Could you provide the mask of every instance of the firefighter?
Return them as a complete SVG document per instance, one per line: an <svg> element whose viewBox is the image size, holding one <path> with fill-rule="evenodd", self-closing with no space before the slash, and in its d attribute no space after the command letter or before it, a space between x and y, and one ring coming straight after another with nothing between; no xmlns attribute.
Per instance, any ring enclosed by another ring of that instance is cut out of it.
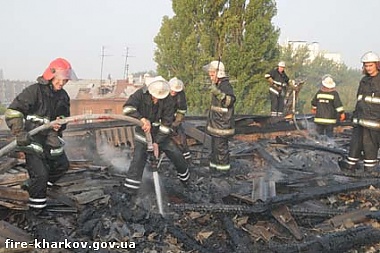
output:
<svg viewBox="0 0 380 253"><path fill-rule="evenodd" d="M50 129L42 131L31 137L27 132L43 124L57 119L57 118L70 116L70 100L68 94L63 88L68 81L77 79L75 74L69 62L62 58L57 58L51 62L42 75L37 78L37 83L29 86L22 91L13 101L6 110L5 115L6 122L12 133L16 138L17 144L17 150L25 152L26 166L29 175L29 179L26 187L29 193L29 207L33 210L42 210L46 205L46 196L47 186L52 184L62 177L69 167L69 162L63 148L62 133L67 126L56 124Z"/></svg>
<svg viewBox="0 0 380 253"><path fill-rule="evenodd" d="M377 157L380 140L380 77L379 73L380 67L380 58L376 53L369 51L362 56L361 61L363 65L363 73L364 75L360 81L357 96L357 101L353 117L353 122L354 126L350 144L350 148L348 156L343 160L339 161L339 164L342 169L349 169L353 170L358 168L358 162L360 161L362 154L364 157L364 169L367 171L372 171L378 163Z"/></svg>
<svg viewBox="0 0 380 253"><path fill-rule="evenodd" d="M222 172L227 172L230 168L230 159L228 143L229 138L234 135L235 131L234 110L235 97L234 95L233 88L230 83L228 77L226 76L224 64L220 61L213 61L203 67L204 70L207 71L211 82L209 89L211 93L211 106L209 112L206 128L207 132L211 135L211 154L209 168Z"/></svg>
<svg viewBox="0 0 380 253"><path fill-rule="evenodd" d="M287 86L289 85L289 79L285 71L285 62L281 60L278 64L277 68L275 68L265 75L270 87L269 86L269 91L271 103L271 116L283 116L285 99Z"/></svg>
<svg viewBox="0 0 380 253"><path fill-rule="evenodd" d="M182 151L184 158L189 162L191 158L191 154L187 144L187 140L185 132L182 123L184 120L185 115L187 111L187 107L186 96L184 90L184 85L182 81L176 77L169 80L170 90L170 96L172 103L171 107L173 111L172 115L174 116L174 120L172 124L173 134L175 140L178 144Z"/></svg>
<svg viewBox="0 0 380 253"><path fill-rule="evenodd" d="M190 175L187 163L184 158L181 151L171 138L172 131L170 127L173 121L173 116L171 108L171 104L168 96L170 91L170 87L167 81L161 77L155 77L149 84L142 87L130 96L123 106L123 114L138 119L142 122L143 126L136 126L134 140L134 150L133 157L126 176L124 185L129 189L132 194L136 194L141 185L144 168L148 157L146 137L144 133L150 132L152 136L155 156L159 157L159 151L163 151L175 166L177 172L177 176L181 182L187 182Z"/></svg>
<svg viewBox="0 0 380 253"><path fill-rule="evenodd" d="M340 98L338 93L335 88L336 85L333 79L330 75L326 75L322 77L322 85L311 101L312 109L312 113L315 114L314 121L316 125L316 129L317 133L321 135L325 135L329 137L333 137L333 129L336 124L338 113L340 121L345 121L345 116L344 109Z"/></svg>

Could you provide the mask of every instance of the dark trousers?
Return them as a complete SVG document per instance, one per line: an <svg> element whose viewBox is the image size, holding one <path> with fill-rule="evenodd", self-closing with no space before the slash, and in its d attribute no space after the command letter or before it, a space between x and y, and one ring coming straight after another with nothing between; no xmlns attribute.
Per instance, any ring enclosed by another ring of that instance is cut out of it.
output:
<svg viewBox="0 0 380 253"><path fill-rule="evenodd" d="M127 187L133 186L130 188L138 189L140 186L142 177L148 156L146 143L143 143L139 141L135 141L135 147L133 156L126 178L128 184ZM187 179L188 171L188 166L186 161L183 156L181 151L171 138L167 138L165 141L159 144L159 149L164 152L174 165L176 169L178 175L181 179L183 174L186 176L182 177Z"/></svg>
<svg viewBox="0 0 380 253"><path fill-rule="evenodd" d="M212 136L211 141L211 152L210 167L215 167L216 169L223 170L228 170L230 165L230 158L228 142L228 138L226 137L222 137Z"/></svg>
<svg viewBox="0 0 380 253"><path fill-rule="evenodd" d="M350 142L348 157L352 158L355 160L359 161L362 155L363 147L363 127L358 125L358 126L353 127L353 130Z"/></svg>
<svg viewBox="0 0 380 253"><path fill-rule="evenodd" d="M53 183L62 177L69 167L69 162L67 157L65 153L52 159L48 159L45 155L41 155L31 154L26 153L26 167L28 171L30 182L28 187L28 191L31 198L36 199L46 198L47 181Z"/></svg>
<svg viewBox="0 0 380 253"><path fill-rule="evenodd" d="M330 124L316 124L316 132L321 135L325 135L329 137L333 137L333 135L334 125Z"/></svg>
<svg viewBox="0 0 380 253"><path fill-rule="evenodd" d="M182 152L185 159L191 158L191 156L189 148L187 144L187 139L184 128L183 129L182 124L180 124L177 129L175 135L173 135L173 139L175 143L176 143Z"/></svg>
<svg viewBox="0 0 380 253"><path fill-rule="evenodd" d="M365 143L365 145L363 145L364 152L364 164L365 168L372 168L376 166L378 162L377 157L380 144L380 131L364 127L362 128L363 134L363 144Z"/></svg>
<svg viewBox="0 0 380 253"><path fill-rule="evenodd" d="M281 116L283 115L284 107L284 97L281 93L281 91L279 95L273 94L275 93L270 92L271 108L271 116ZM276 113L276 115L273 114Z"/></svg>

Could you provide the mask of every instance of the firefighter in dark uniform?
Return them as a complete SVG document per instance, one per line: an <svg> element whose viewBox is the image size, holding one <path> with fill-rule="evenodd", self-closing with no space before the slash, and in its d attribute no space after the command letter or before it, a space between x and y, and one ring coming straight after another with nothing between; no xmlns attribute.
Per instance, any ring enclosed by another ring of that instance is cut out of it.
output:
<svg viewBox="0 0 380 253"><path fill-rule="evenodd" d="M179 146L182 152L185 159L189 162L191 158L191 154L187 144L187 140L185 132L182 123L184 121L185 115L187 111L187 105L186 96L184 90L184 85L182 81L175 77L169 80L170 90L170 96L172 103L171 107L173 112L174 120L172 124L173 133L175 141L177 140Z"/></svg>
<svg viewBox="0 0 380 253"><path fill-rule="evenodd" d="M344 121L345 117L344 109L340 98L338 93L335 88L336 85L333 79L330 75L325 75L322 79L322 85L311 101L313 115L315 113L314 122L316 125L316 129L317 133L321 135L325 135L329 137L333 137L333 129L336 124L338 113L340 121Z"/></svg>
<svg viewBox="0 0 380 253"><path fill-rule="evenodd" d="M123 114L132 117L139 119L143 124L141 127L136 125L134 140L134 150L133 157L126 176L124 185L133 193L137 193L141 185L144 168L148 157L146 137L144 133L150 132L152 136L155 155L158 159L159 151L163 151L172 162L177 170L177 176L181 182L187 182L190 175L187 163L184 158L181 151L171 138L172 131L171 126L173 122L173 115L170 107L171 104L168 97L170 90L168 82L161 77L156 77L149 84L144 86L131 95L123 106Z"/></svg>
<svg viewBox="0 0 380 253"><path fill-rule="evenodd" d="M220 61L213 61L202 68L208 72L211 82L209 89L212 95L211 100L211 106L209 111L208 120L206 127L207 132L211 135L211 149L210 168L222 172L227 172L230 168L230 158L228 142L230 137L234 135L235 131L234 108L235 98L232 85L230 84L229 79L226 75L224 64Z"/></svg>
<svg viewBox="0 0 380 253"><path fill-rule="evenodd" d="M363 71L364 75L359 84L356 107L353 116L353 122L354 126L353 133L351 138L349 154L344 160L339 161L339 164L342 169L356 169L361 158L364 154L364 169L371 172L378 164L377 156L380 143L380 76L379 72L380 68L380 57L374 52L371 51L364 54L361 59L363 66Z"/></svg>
<svg viewBox="0 0 380 253"><path fill-rule="evenodd" d="M265 74L265 77L270 85L269 90L270 97L271 103L271 116L283 116L285 98L286 94L286 90L289 83L289 79L285 71L285 62L281 60L278 64L277 68L272 69L269 73Z"/></svg>
<svg viewBox="0 0 380 253"><path fill-rule="evenodd" d="M43 75L37 78L37 83L29 86L22 91L13 101L7 109L5 113L6 122L12 133L16 137L17 145L17 150L25 152L26 166L29 175L29 179L26 187L29 193L29 207L34 210L46 207L46 196L47 186L57 181L69 169L69 162L63 148L62 132L67 126L56 124L50 129L38 133L32 137L27 133L32 129L61 117L66 117L70 116L70 100L68 94L62 87L70 80L76 79L75 74L70 64L67 60L61 58L57 58L49 64Z"/></svg>

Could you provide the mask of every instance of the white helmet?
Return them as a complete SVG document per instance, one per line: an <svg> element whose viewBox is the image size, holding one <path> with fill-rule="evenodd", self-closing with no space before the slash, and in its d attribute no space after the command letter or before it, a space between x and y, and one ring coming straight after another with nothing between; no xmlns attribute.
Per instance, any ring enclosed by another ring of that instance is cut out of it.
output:
<svg viewBox="0 0 380 253"><path fill-rule="evenodd" d="M184 85L182 81L176 77L175 77L171 79L170 78L169 83L171 91L179 92L183 90Z"/></svg>
<svg viewBox="0 0 380 253"><path fill-rule="evenodd" d="M327 88L335 88L336 85L332 77L330 76L332 75L324 75L322 78L322 85L326 87Z"/></svg>
<svg viewBox="0 0 380 253"><path fill-rule="evenodd" d="M212 70L217 71L217 77L220 78L226 77L225 69L224 64L220 61L213 61L208 64L204 66L203 65L203 70L208 72L208 71Z"/></svg>
<svg viewBox="0 0 380 253"><path fill-rule="evenodd" d="M286 66L284 61L281 61L278 63L278 67L284 67L285 69Z"/></svg>
<svg viewBox="0 0 380 253"><path fill-rule="evenodd" d="M168 96L170 92L170 88L169 84L165 79L160 76L157 77L153 79L156 79L149 83L148 88L149 93L154 97L158 99L162 99Z"/></svg>
<svg viewBox="0 0 380 253"><path fill-rule="evenodd" d="M368 52L367 52L362 56L361 61L362 63L373 62L379 62L380 60L379 56L375 53L371 51L370 51Z"/></svg>

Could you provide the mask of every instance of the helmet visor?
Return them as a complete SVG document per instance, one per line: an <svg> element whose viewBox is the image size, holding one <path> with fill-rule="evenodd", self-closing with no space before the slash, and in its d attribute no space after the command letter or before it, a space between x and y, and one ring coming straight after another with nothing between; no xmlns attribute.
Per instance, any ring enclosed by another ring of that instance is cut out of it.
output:
<svg viewBox="0 0 380 253"><path fill-rule="evenodd" d="M78 80L78 79L73 69L55 69L54 73L54 77L57 78L61 79L74 80Z"/></svg>

